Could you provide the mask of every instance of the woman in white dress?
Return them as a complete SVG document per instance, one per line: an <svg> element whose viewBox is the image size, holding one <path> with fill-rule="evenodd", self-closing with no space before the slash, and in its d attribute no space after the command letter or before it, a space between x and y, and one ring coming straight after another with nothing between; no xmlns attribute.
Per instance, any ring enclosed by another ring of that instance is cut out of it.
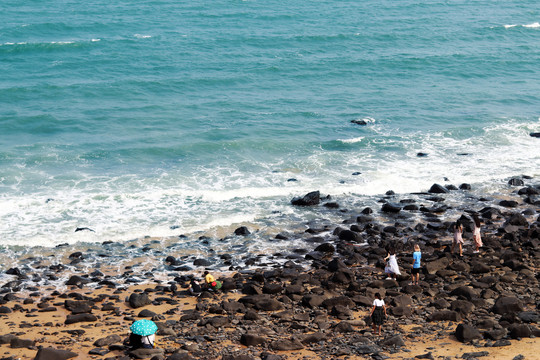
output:
<svg viewBox="0 0 540 360"><path fill-rule="evenodd" d="M480 220L476 214L472 216L474 221L473 237L475 248L474 253L478 253L480 252L480 248L481 246L482 248L483 244L481 237L480 230L481 223L480 225Z"/></svg>
<svg viewBox="0 0 540 360"><path fill-rule="evenodd" d="M386 264L385 271L388 275L387 279L396 279L396 275L401 275L397 261L395 253L395 251L393 248L389 248L387 256L383 259L387 262Z"/></svg>

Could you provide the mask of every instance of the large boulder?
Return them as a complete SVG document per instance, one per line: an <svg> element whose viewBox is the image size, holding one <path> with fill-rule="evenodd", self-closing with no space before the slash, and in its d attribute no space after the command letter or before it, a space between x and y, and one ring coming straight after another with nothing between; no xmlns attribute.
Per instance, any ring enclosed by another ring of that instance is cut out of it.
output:
<svg viewBox="0 0 540 360"><path fill-rule="evenodd" d="M65 308L72 312L72 314L90 313L92 310L92 303L88 301L82 301L66 300L64 304Z"/></svg>
<svg viewBox="0 0 540 360"><path fill-rule="evenodd" d="M509 217L505 223L505 225L510 225L527 227L530 225L525 217L525 216L519 213L514 213L510 218Z"/></svg>
<svg viewBox="0 0 540 360"><path fill-rule="evenodd" d="M514 297L503 296L498 298L492 310L494 313L502 315L509 313L518 313L523 311L524 309L522 302L518 298Z"/></svg>
<svg viewBox="0 0 540 360"><path fill-rule="evenodd" d="M476 290L470 287L466 286L461 286L451 291L450 295L455 296L461 296L469 300L473 299L478 297L478 294Z"/></svg>
<svg viewBox="0 0 540 360"><path fill-rule="evenodd" d="M164 349L157 348L151 349L140 348L135 350L134 350L129 353L130 356L137 359L144 359L151 358L155 356L158 356L163 357L164 353Z"/></svg>
<svg viewBox="0 0 540 360"><path fill-rule="evenodd" d="M72 285L81 288L86 284L90 283L91 281L90 279L81 277L81 276L76 275L72 275L68 280L66 283L66 285Z"/></svg>
<svg viewBox="0 0 540 360"><path fill-rule="evenodd" d="M97 321L97 317L93 314L83 313L84 314L68 315L65 321L65 324L70 324L82 322L92 322Z"/></svg>
<svg viewBox="0 0 540 360"><path fill-rule="evenodd" d="M242 236L246 236L252 234L246 226L241 226L234 231L235 235Z"/></svg>
<svg viewBox="0 0 540 360"><path fill-rule="evenodd" d="M498 329L493 329L485 331L484 330L483 336L484 334L484 338L488 339L495 340L495 341L500 340L507 336L507 331L505 328L502 328Z"/></svg>
<svg viewBox="0 0 540 360"><path fill-rule="evenodd" d="M508 182L509 185L514 186L522 186L524 185L524 181L520 178L516 177L512 177Z"/></svg>
<svg viewBox="0 0 540 360"><path fill-rule="evenodd" d="M525 324L513 324L508 327L508 330L511 338L515 339L522 338L527 338L531 337L532 333L532 332L529 326Z"/></svg>
<svg viewBox="0 0 540 360"><path fill-rule="evenodd" d="M470 270L471 273L476 274L489 273L491 272L491 268L487 264L480 262L474 262Z"/></svg>
<svg viewBox="0 0 540 360"><path fill-rule="evenodd" d="M302 299L302 305L306 307L312 308L316 308L322 305L323 303L327 298L327 296L320 295L314 294L306 294Z"/></svg>
<svg viewBox="0 0 540 360"><path fill-rule="evenodd" d="M465 316L473 312L475 308L474 304L468 301L464 300L456 300L451 303L451 310L456 311L460 313Z"/></svg>
<svg viewBox="0 0 540 360"><path fill-rule="evenodd" d="M311 206L318 205L320 202L320 192L318 191L314 191L307 194L302 197L298 197L291 200L292 205L299 206Z"/></svg>
<svg viewBox="0 0 540 360"><path fill-rule="evenodd" d="M329 310L338 305L340 305L346 307L353 308L355 304L354 303L348 296L337 296L339 297L335 297L324 300L322 304L325 307Z"/></svg>
<svg viewBox="0 0 540 360"><path fill-rule="evenodd" d="M398 204L390 203L384 203L381 209L382 212L391 213L396 213L400 212L402 208Z"/></svg>
<svg viewBox="0 0 540 360"><path fill-rule="evenodd" d="M189 352L180 350L176 350L175 352L166 358L166 360L190 360L194 359L194 358L190 356ZM157 359L161 359L161 357L157 357ZM153 357L151 360L154 359Z"/></svg>
<svg viewBox="0 0 540 360"><path fill-rule="evenodd" d="M519 204L517 201L513 200L501 200L499 203L499 205L504 207L511 208L516 208Z"/></svg>
<svg viewBox="0 0 540 360"><path fill-rule="evenodd" d="M381 341L380 344L381 345L389 347L390 346L402 347L406 345L401 335L399 334L397 334L389 337Z"/></svg>
<svg viewBox="0 0 540 360"><path fill-rule="evenodd" d="M267 283L263 285L262 292L265 294L270 294L275 295L273 294L278 294L283 291L283 285L279 283Z"/></svg>
<svg viewBox="0 0 540 360"><path fill-rule="evenodd" d="M355 330L351 323L350 323L346 321L340 321L333 329L333 331L339 333L350 333L355 331Z"/></svg>
<svg viewBox="0 0 540 360"><path fill-rule="evenodd" d="M17 337L16 336L16 335L11 334L7 334L5 335L1 335L0 338L0 344L10 344L11 340Z"/></svg>
<svg viewBox="0 0 540 360"><path fill-rule="evenodd" d="M249 346L256 346L262 344L266 342L265 338L256 334L252 334L246 333L247 334L242 334L240 341L242 345Z"/></svg>
<svg viewBox="0 0 540 360"><path fill-rule="evenodd" d="M430 193L449 193L449 190L443 186L439 184L433 184L431 188L427 191Z"/></svg>
<svg viewBox="0 0 540 360"><path fill-rule="evenodd" d="M300 350L304 348L304 347L300 341L296 339L283 339L281 340L277 340L273 342L270 344L270 348L271 348L276 351L287 351Z"/></svg>
<svg viewBox="0 0 540 360"><path fill-rule="evenodd" d="M529 311L525 311L518 314L519 319L525 323L536 323L540 322L540 316L537 312Z"/></svg>
<svg viewBox="0 0 540 360"><path fill-rule="evenodd" d="M320 332L316 332L314 333L308 334L303 336L301 340L302 344L306 344L317 343L326 339L326 335L324 333Z"/></svg>
<svg viewBox="0 0 540 360"><path fill-rule="evenodd" d="M260 295L250 295L242 297L238 301L241 303L250 305L254 307L255 309L263 311L275 311L282 310L283 306L280 302L266 294Z"/></svg>
<svg viewBox="0 0 540 360"><path fill-rule="evenodd" d="M461 314L455 311L443 310L441 311L436 311L432 313L432 314L428 316L428 321L432 322L437 321L452 321L454 322L461 321Z"/></svg>
<svg viewBox="0 0 540 360"><path fill-rule="evenodd" d="M359 243L362 242L362 238L360 234L356 232L349 230L343 230L338 234L339 239L344 241L351 242Z"/></svg>
<svg viewBox="0 0 540 360"><path fill-rule="evenodd" d="M129 303L132 308L137 308L145 306L151 304L151 300L150 299L146 293L132 293L129 298Z"/></svg>
<svg viewBox="0 0 540 360"><path fill-rule="evenodd" d="M481 333L475 328L469 325L465 324L459 324L456 329L455 331L455 335L457 339L461 342L466 343L468 343L476 339L482 339L483 337Z"/></svg>
<svg viewBox="0 0 540 360"><path fill-rule="evenodd" d="M204 326L209 325L215 328L220 328L229 326L231 322L229 318L224 316L214 316L216 317L211 317L202 319L199 323L198 325L200 326Z"/></svg>
<svg viewBox="0 0 540 360"><path fill-rule="evenodd" d="M412 310L410 307L404 306L393 306L395 307L391 307L390 310L391 314L396 317L410 317L412 314Z"/></svg>
<svg viewBox="0 0 540 360"><path fill-rule="evenodd" d="M10 347L13 348L30 348L34 347L35 344L34 340L26 339L21 339L16 337L10 340Z"/></svg>
<svg viewBox="0 0 540 360"><path fill-rule="evenodd" d="M114 343L120 343L122 342L122 338L118 335L117 334L113 334L108 336L104 338L101 338L97 340L92 344L95 346L100 347L104 347L110 345Z"/></svg>
<svg viewBox="0 0 540 360"><path fill-rule="evenodd" d="M76 357L78 356L78 354L70 351L51 348L42 348L38 350L34 360L64 360Z"/></svg>
<svg viewBox="0 0 540 360"><path fill-rule="evenodd" d="M226 301L222 303L222 307L226 312L230 314L239 313L244 313L246 309L245 310L245 306L241 303L236 301L230 300L231 301Z"/></svg>
<svg viewBox="0 0 540 360"><path fill-rule="evenodd" d="M440 270L444 269L448 266L450 262L448 258L444 257L433 261L427 262L426 261L425 268L429 275L435 274Z"/></svg>

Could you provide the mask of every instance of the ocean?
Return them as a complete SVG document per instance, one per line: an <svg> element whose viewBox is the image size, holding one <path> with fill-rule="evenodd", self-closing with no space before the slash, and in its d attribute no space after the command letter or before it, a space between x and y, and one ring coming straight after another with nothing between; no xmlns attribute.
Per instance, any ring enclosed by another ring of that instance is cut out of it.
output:
<svg viewBox="0 0 540 360"><path fill-rule="evenodd" d="M290 199L318 189L348 210L372 206L390 189L399 194L427 191L432 184L470 184L476 193L495 194L504 190L509 178L521 175L540 176L540 140L529 135L540 130L540 6L537 0L503 1L293 1L224 0L210 1L106 1L82 2L61 0L21 2L10 0L0 3L0 247L11 257L50 251L67 243L71 249L90 247L109 241L124 247L146 237L187 254L197 253L202 235L214 240L224 251L259 252L280 248L271 239L278 232L301 227L310 220L339 218L334 210L291 207ZM247 239L230 236L235 228L246 225L252 233ZM86 227L93 231L74 231Z"/></svg>

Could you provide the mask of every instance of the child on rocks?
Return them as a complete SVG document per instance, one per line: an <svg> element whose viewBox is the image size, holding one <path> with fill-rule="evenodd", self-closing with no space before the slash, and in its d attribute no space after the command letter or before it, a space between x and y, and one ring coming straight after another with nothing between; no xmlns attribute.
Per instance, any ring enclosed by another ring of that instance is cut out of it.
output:
<svg viewBox="0 0 540 360"><path fill-rule="evenodd" d="M389 274L388 275L387 280L392 279L396 280L396 275L401 275L397 261L394 248L390 247L388 251L387 256L383 259L388 262L387 263L385 269L385 273Z"/></svg>
<svg viewBox="0 0 540 360"><path fill-rule="evenodd" d="M214 278L213 274L212 276L208 271L205 271L203 274L204 277L206 282L207 287L209 291L215 291L219 290L222 286L222 283Z"/></svg>
<svg viewBox="0 0 540 360"><path fill-rule="evenodd" d="M191 295L198 296L203 290L198 280L194 279L191 279L190 284L188 291L189 291Z"/></svg>
<svg viewBox="0 0 540 360"><path fill-rule="evenodd" d="M458 221L455 222L454 227L454 235L452 244L451 249L451 253L454 253L454 249L457 244L459 248L459 256L463 256L462 250L462 246L464 242L462 237L463 229L463 225Z"/></svg>
<svg viewBox="0 0 540 360"><path fill-rule="evenodd" d="M483 245L483 244L480 233L480 220L476 214L472 216L474 221L473 237L475 248L474 254L475 253L479 253L480 251L480 247L484 246Z"/></svg>
<svg viewBox="0 0 540 360"><path fill-rule="evenodd" d="M418 244L415 244L414 248L413 257L414 263L413 261L412 269L411 274L412 272L412 281L410 285L419 285L419 275L421 267L421 252L420 248Z"/></svg>
<svg viewBox="0 0 540 360"><path fill-rule="evenodd" d="M386 317L386 309L384 300L381 299L381 295L377 292L375 295L376 298L373 303L373 307L370 314L372 320L373 332L375 334L378 326L378 335L381 335L382 324L383 324Z"/></svg>

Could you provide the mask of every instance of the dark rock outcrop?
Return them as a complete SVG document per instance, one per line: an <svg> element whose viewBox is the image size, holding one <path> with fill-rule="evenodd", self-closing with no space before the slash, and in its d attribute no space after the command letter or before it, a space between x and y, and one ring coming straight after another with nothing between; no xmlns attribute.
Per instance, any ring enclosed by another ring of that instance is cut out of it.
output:
<svg viewBox="0 0 540 360"><path fill-rule="evenodd" d="M291 200L291 204L297 206L314 206L319 204L320 202L320 192L318 191L314 191L307 194L302 197L298 197Z"/></svg>

